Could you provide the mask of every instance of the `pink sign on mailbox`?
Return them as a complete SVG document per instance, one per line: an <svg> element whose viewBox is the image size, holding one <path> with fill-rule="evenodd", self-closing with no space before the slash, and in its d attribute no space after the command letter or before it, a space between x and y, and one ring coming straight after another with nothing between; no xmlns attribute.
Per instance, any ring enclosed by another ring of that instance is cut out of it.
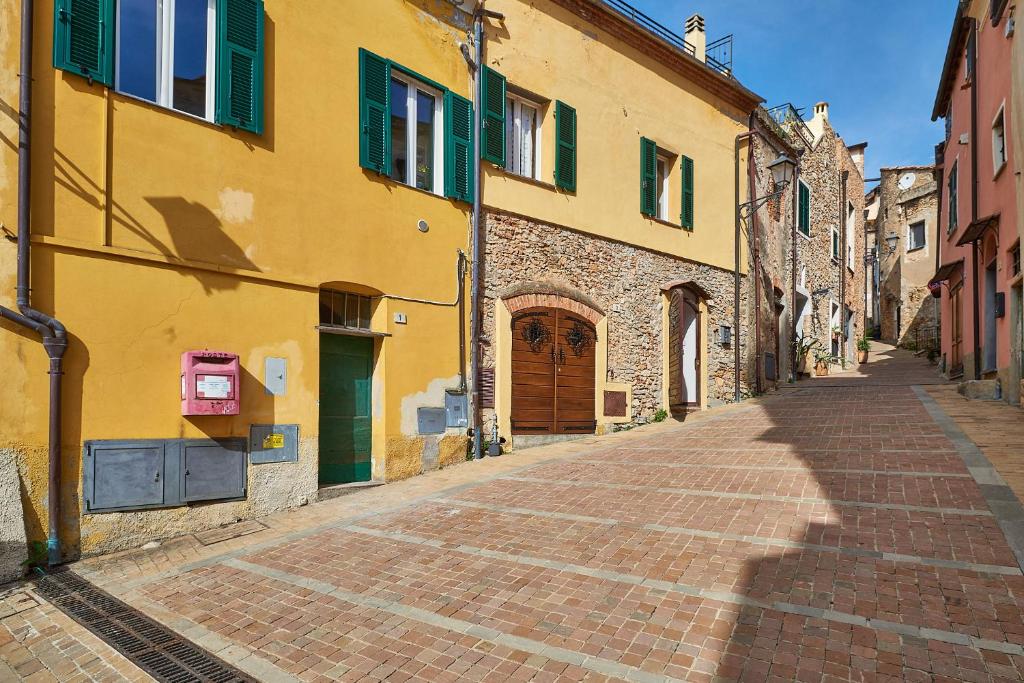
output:
<svg viewBox="0 0 1024 683"><path fill-rule="evenodd" d="M238 354L213 351L186 351L181 358L181 403L182 415L237 415L239 411L239 377L240 367Z"/></svg>

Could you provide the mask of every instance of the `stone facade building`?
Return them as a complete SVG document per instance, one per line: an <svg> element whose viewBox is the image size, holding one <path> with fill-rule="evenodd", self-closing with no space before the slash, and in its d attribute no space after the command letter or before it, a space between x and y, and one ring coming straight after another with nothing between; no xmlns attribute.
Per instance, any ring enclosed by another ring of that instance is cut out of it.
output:
<svg viewBox="0 0 1024 683"><path fill-rule="evenodd" d="M938 299L933 297L927 285L937 266L938 238L938 183L934 180L934 166L902 166L881 169L881 181L876 191L878 198L878 212L873 226L878 252L879 279L878 300L880 339L914 350L938 349L940 309Z"/></svg>
<svg viewBox="0 0 1024 683"><path fill-rule="evenodd" d="M778 339L781 362L779 376L788 378L794 371L795 338L812 338L831 355L832 363L844 366L856 362L855 341L865 330L865 231L863 163L865 143L848 147L829 122L827 103L816 104L813 117L806 122L795 108L788 104L757 112L756 121L765 134L755 140L754 182L759 197L771 191L771 176L766 166L779 150L791 150L799 161L797 175L791 195L765 206L758 214L761 282L771 284L771 294L761 293L761 365L763 375L766 353L772 353L772 344ZM796 372L811 372L814 361L797 358Z"/></svg>
<svg viewBox="0 0 1024 683"><path fill-rule="evenodd" d="M707 51L703 20L697 15L687 20L685 37L662 27L655 33L609 5L577 0L495 0L487 6L505 18L487 29L483 65L489 119L483 141L481 238L484 243L481 298L480 401L489 435L491 424L515 447L603 431L665 415L680 416L751 393L742 368L737 379L735 344L740 343L741 365L747 351L747 336L735 334L734 198L747 196L745 173L738 188L731 183L736 166L746 169L746 150L735 146L759 100ZM747 279L747 261L741 258L738 278ZM552 68L551 64L573 64L573 69Z"/></svg>

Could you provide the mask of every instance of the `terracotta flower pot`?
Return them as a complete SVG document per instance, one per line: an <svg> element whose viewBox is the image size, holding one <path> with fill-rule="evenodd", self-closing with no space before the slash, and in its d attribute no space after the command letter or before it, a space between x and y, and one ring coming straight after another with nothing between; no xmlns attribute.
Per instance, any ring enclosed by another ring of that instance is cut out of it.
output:
<svg viewBox="0 0 1024 683"><path fill-rule="evenodd" d="M857 353L858 362L862 364L868 362L868 351L860 351L860 349Z"/></svg>
<svg viewBox="0 0 1024 683"><path fill-rule="evenodd" d="M816 376L827 376L829 373L829 366L827 362L823 361L820 361L815 363L815 372Z"/></svg>

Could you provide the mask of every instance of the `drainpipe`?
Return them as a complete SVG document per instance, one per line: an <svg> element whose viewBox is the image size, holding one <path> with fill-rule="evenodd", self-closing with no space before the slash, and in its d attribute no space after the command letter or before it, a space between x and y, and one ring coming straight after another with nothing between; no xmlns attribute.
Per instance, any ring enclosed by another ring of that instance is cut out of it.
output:
<svg viewBox="0 0 1024 683"><path fill-rule="evenodd" d="M846 235L847 224L846 215L846 200L848 172L845 170L841 172L840 193L840 242L839 267L840 331L840 352L845 359L845 347L847 340L846 332L847 322L845 291L847 258Z"/></svg>
<svg viewBox="0 0 1024 683"><path fill-rule="evenodd" d="M792 334L791 344L792 348L791 356L791 378L794 383L799 379L797 369L799 360L798 355L799 347L797 326L799 321L797 311L797 297L798 251L797 247L798 213L798 192L800 167L798 163L794 169L791 209L791 272L792 284L791 291L792 305L791 312Z"/></svg>
<svg viewBox="0 0 1024 683"><path fill-rule="evenodd" d="M740 325L740 310L741 288L740 281L741 249L740 245L741 235L741 216L739 156L741 142L745 140L752 146L752 130L738 134L735 139L734 152L734 195L735 215L734 238L734 328L733 340L734 348L734 399L737 403L742 400L740 381L741 376Z"/></svg>
<svg viewBox="0 0 1024 683"><path fill-rule="evenodd" d="M751 218L751 238L753 250L754 307L755 349L755 390L758 395L762 392L761 372L762 366L761 311L761 296L759 236L757 211L753 211ZM752 135L749 142L748 165L748 187L755 188L754 162L754 139ZM748 122L748 128L753 135L755 116L751 112ZM778 363L776 358L776 368Z"/></svg>
<svg viewBox="0 0 1024 683"><path fill-rule="evenodd" d="M979 187L977 130L978 108L977 96L980 71L979 66L979 51L977 47L977 23L976 19L971 19L971 26L970 30L973 34L975 47L974 54L974 66L972 79L970 104L971 110L970 138L971 178L971 224L978 219L978 188ZM978 249L978 240L974 240L971 248L973 296L973 323L975 379L981 379L980 307L979 302Z"/></svg>
<svg viewBox="0 0 1024 683"><path fill-rule="evenodd" d="M60 513L61 394L62 360L67 346L66 329L58 320L31 307L30 300L30 137L29 126L30 118L33 30L33 0L22 0L21 18L18 173L18 220L16 301L19 313L0 305L0 317L38 332L49 358L49 398L48 523L49 529L47 545L49 565L54 566L61 563L58 529Z"/></svg>

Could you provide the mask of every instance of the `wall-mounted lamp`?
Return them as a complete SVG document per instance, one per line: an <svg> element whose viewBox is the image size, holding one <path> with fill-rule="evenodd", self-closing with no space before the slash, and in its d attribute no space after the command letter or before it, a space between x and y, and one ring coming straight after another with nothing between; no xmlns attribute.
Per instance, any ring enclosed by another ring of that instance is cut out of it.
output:
<svg viewBox="0 0 1024 683"><path fill-rule="evenodd" d="M885 242L887 246L890 255L896 253L897 246L900 238L897 234L890 232L885 238Z"/></svg>

